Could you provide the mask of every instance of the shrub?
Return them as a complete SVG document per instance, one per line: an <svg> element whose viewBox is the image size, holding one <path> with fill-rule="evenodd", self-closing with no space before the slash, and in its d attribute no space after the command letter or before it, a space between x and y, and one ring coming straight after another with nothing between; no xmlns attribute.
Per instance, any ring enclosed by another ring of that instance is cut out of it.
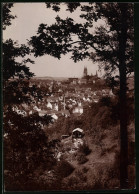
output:
<svg viewBox="0 0 139 194"><path fill-rule="evenodd" d="M55 188L58 186L56 185L59 181L60 183L60 179L58 179L55 173L56 172L49 172L51 173L45 172L40 176L35 178L36 179L35 181L37 185L38 189L36 190L40 189L41 190L48 190L52 188L52 187Z"/></svg>
<svg viewBox="0 0 139 194"><path fill-rule="evenodd" d="M75 172L76 176L80 178L81 176L82 178L83 172L79 169L77 169Z"/></svg>
<svg viewBox="0 0 139 194"><path fill-rule="evenodd" d="M77 156L77 160L79 164L83 164L87 162L88 160L84 154L81 154Z"/></svg>
<svg viewBox="0 0 139 194"><path fill-rule="evenodd" d="M77 177L78 177L80 181L85 182L87 181L87 178L85 174L84 176L84 172L82 170L78 169L78 171L77 169L75 173Z"/></svg>
<svg viewBox="0 0 139 194"><path fill-rule="evenodd" d="M55 170L57 175L62 178L69 176L69 175L73 172L74 168L70 163L65 160L62 160L59 162L58 163Z"/></svg>
<svg viewBox="0 0 139 194"><path fill-rule="evenodd" d="M79 153L80 152L86 155L86 156L90 154L92 150L89 148L88 144L84 143L86 144L81 145L79 149Z"/></svg>
<svg viewBox="0 0 139 194"><path fill-rule="evenodd" d="M90 168L84 167L83 167L82 171L83 173L87 173L89 169Z"/></svg>
<svg viewBox="0 0 139 194"><path fill-rule="evenodd" d="M81 176L77 176L76 174L73 175L68 177L64 179L63 178L62 185L62 190L71 190L69 191L74 190L79 190L77 191L82 190L86 190L87 186L86 188L87 184L87 177L85 175L81 174Z"/></svg>

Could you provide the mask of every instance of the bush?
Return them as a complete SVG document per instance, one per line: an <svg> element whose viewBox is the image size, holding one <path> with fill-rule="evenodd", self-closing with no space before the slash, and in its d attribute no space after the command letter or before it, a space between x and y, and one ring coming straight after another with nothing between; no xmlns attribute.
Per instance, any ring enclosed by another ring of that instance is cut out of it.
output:
<svg viewBox="0 0 139 194"><path fill-rule="evenodd" d="M60 177L58 178L63 178L68 176L73 172L74 168L70 163L65 160L62 160L59 162L58 163L55 170L57 175Z"/></svg>
<svg viewBox="0 0 139 194"><path fill-rule="evenodd" d="M81 170L79 169L75 171L76 176L78 177L80 181L85 182L87 181L87 178L83 171L84 170Z"/></svg>
<svg viewBox="0 0 139 194"><path fill-rule="evenodd" d="M87 173L89 169L87 167L83 167L82 171L83 173Z"/></svg>
<svg viewBox="0 0 139 194"><path fill-rule="evenodd" d="M119 177L117 176L117 172L118 170L114 168L116 167L112 165L114 164L108 163L109 164L105 163L97 163L95 167L95 168L90 169L89 173L88 171L88 176L89 178L87 183L91 186L91 190L104 189L102 190L107 189L114 189L119 188Z"/></svg>
<svg viewBox="0 0 139 194"><path fill-rule="evenodd" d="M70 190L68 191L75 190L79 190L77 191L82 190L86 190L87 186L86 188L87 184L87 176L86 176L81 173L81 176L79 176L76 174L73 175L64 179L63 178L62 185L62 189L65 190Z"/></svg>
<svg viewBox="0 0 139 194"><path fill-rule="evenodd" d="M92 150L89 148L88 144L84 144L80 146L79 151L80 152L86 155L86 156L90 154Z"/></svg>
<svg viewBox="0 0 139 194"><path fill-rule="evenodd" d="M87 162L88 160L84 154L81 154L77 156L77 160L79 164L83 164Z"/></svg>

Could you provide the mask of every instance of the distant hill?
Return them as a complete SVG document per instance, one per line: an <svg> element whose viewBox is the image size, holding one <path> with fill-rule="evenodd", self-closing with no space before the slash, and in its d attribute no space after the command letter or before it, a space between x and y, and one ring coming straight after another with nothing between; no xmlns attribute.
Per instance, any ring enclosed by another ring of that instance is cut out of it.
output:
<svg viewBox="0 0 139 194"><path fill-rule="evenodd" d="M39 79L44 80L52 80L59 81L63 81L69 79L66 77L48 77L50 76L39 77L35 76L37 77L33 77L32 79L37 79L41 80Z"/></svg>

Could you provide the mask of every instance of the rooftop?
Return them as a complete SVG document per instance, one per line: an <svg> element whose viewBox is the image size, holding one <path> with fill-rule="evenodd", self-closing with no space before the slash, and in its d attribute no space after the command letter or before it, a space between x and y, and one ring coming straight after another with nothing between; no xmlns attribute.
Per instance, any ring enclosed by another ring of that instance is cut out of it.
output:
<svg viewBox="0 0 139 194"><path fill-rule="evenodd" d="M79 128L77 128L73 130L72 133L76 132L74 131L78 131L82 133L83 133L83 129Z"/></svg>

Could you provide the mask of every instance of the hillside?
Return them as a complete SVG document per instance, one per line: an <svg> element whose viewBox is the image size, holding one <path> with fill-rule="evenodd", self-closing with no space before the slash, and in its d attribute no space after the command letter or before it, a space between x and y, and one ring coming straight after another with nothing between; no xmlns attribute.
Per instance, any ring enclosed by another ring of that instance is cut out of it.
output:
<svg viewBox="0 0 139 194"><path fill-rule="evenodd" d="M76 190L113 189L119 189L120 185L119 172L120 136L120 130L118 116L116 112L117 110L115 101L110 103L106 105L104 101L97 104L92 104L92 107L85 112L79 119L71 118L67 120L61 120L55 124L52 128L45 130L47 135L49 132L50 139L59 139L60 141L56 148L55 156L58 161L57 165L53 169L53 176L57 174L59 181L59 187L55 187L55 185L53 185L56 190ZM135 181L135 161L134 148L135 138L134 119L131 111L133 107L131 105L129 112L128 135L129 145L129 170L130 174L129 181L129 187L134 189ZM71 137L71 133L73 129L79 127L84 129L84 137L75 139ZM70 136L66 138L61 140L60 136L65 134L69 134ZM67 132L67 127L70 122L71 126Z"/></svg>

